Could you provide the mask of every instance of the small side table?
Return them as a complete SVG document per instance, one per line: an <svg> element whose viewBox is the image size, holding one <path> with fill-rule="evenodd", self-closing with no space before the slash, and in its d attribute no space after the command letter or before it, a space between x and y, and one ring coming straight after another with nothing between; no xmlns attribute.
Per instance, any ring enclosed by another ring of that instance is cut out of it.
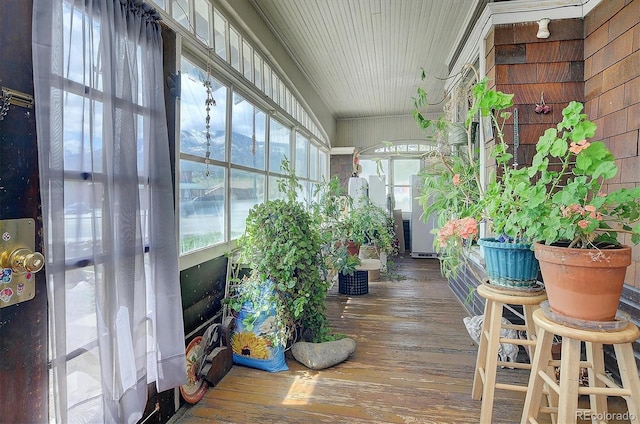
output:
<svg viewBox="0 0 640 424"><path fill-rule="evenodd" d="M640 418L640 382L633 352L632 343L640 337L640 329L630 321L620 329L603 331L597 328L576 328L550 319L542 308L533 312L533 320L538 328L537 341L522 417L521 424L537 423L538 412L548 413L557 416L555 422L565 424L576 423L578 418L588 419L597 418L598 422L606 422L607 396L619 396L626 400L630 417ZM605 374L603 348L604 344L613 345L622 383L621 388ZM540 408L541 399L544 386L557 394L557 405ZM554 361L551 357L551 346L555 334L562 337L561 361ZM589 387L579 387L580 368L587 368ZM578 395L589 395L590 409L578 409ZM580 361L581 342L585 342L587 361ZM551 375L549 370L560 365L560 380L558 385L555 374Z"/></svg>

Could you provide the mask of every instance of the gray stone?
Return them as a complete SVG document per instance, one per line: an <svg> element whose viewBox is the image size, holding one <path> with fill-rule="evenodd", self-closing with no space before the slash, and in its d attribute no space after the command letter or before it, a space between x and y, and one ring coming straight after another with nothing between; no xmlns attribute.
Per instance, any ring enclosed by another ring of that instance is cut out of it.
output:
<svg viewBox="0 0 640 424"><path fill-rule="evenodd" d="M318 370L330 367L347 359L356 349L356 341L350 338L342 338L344 339L319 343L297 342L292 346L291 351L295 359L310 369Z"/></svg>

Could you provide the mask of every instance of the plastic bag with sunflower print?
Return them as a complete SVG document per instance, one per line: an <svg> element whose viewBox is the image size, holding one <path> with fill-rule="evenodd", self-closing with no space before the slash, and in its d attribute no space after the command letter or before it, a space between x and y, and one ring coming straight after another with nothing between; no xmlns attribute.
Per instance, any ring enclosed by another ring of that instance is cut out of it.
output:
<svg viewBox="0 0 640 424"><path fill-rule="evenodd" d="M284 347L275 341L276 319L276 310L273 298L266 293L255 303L247 301L238 313L235 320L235 328L232 332L230 338L233 355L233 362L237 364L271 372L288 370L285 360ZM266 292L272 290L272 285L266 281L262 289ZM247 317L251 317L252 325L245 325Z"/></svg>

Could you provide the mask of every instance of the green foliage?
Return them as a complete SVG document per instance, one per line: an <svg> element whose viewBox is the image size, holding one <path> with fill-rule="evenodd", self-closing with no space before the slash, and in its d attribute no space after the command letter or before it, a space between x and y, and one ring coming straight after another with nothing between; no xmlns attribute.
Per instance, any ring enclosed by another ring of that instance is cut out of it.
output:
<svg viewBox="0 0 640 424"><path fill-rule="evenodd" d="M477 236L479 223L488 219L485 208L485 188L480 179L480 164L476 158L478 153L472 138L472 123L482 117L489 117L499 140L495 147L497 164L505 171L512 156L507 152L508 148L504 140L502 129L510 114L505 110L512 106L513 95L488 89L486 77L469 88L468 96L470 102L464 125L467 138L466 146L460 149L456 149L441 145L439 149L429 153L426 159L426 166L420 174L422 181L422 192L418 200L424 210L423 216L426 221L434 213L436 217L436 228L432 231L436 235L434 246L439 255L442 274L447 278L454 277L460 268L467 263L471 249ZM446 131L454 124L444 117L440 117L435 123L426 123L419 109L427 104L425 91L419 88L414 101L414 116L420 128L436 127L436 140L444 139L437 133ZM508 203L512 193L495 191L490 194L502 196L502 201L495 200L497 204L505 206L504 201ZM478 76L474 69L470 67L473 71L477 82ZM422 80L426 79L423 71Z"/></svg>
<svg viewBox="0 0 640 424"><path fill-rule="evenodd" d="M630 233L630 243L640 243L640 187L606 191L607 181L616 176L618 170L613 155L602 141L590 142L586 140L595 135L596 125L588 120L581 103L573 101L562 111L563 119L556 127L547 129L539 139L531 165L524 168L509 166L513 158L505 141L502 129L510 114L505 110L512 106L512 95L488 89L485 78L473 86L470 106L465 124L470 130L472 120L480 116L490 116L497 138L492 154L500 175L490 175L486 187L481 184L479 167L474 158L473 146L469 142L466 152L433 155L438 160L423 172L423 191L420 200L427 217L432 213L436 213L438 225L436 247L441 255L442 272L447 277L455 275L459 266L465 263L476 234L468 229L473 221L491 224L491 230L507 241L531 243L541 241L548 244L561 242L569 246L588 248L619 244L618 233ZM416 106L424 104L424 91L419 92ZM418 121L420 128L429 127L424 122Z"/></svg>
<svg viewBox="0 0 640 424"><path fill-rule="evenodd" d="M423 183L422 192L418 200L423 209L423 218L434 215L437 229L443 228L447 223L460 218L481 216L479 199L481 195L476 179L479 172L479 163L470 161L464 153L460 155L443 155L435 160L430 160L427 167L423 169L419 175ZM472 243L459 237L454 237L447 240L437 237L434 242L436 249L439 253L441 272L447 277L453 276L466 259L466 254ZM452 178L457 175L458 184L453 184ZM437 234L437 230L432 231Z"/></svg>
<svg viewBox="0 0 640 424"><path fill-rule="evenodd" d="M393 220L385 210L372 203L369 198L363 198L358 207L354 207L353 199L347 194L347 190L342 186L338 177L334 175L332 179L317 186L314 195L315 200L311 206L314 213L321 225L321 233L323 237L323 255L328 268L347 275L353 275L357 267L361 262L358 256L350 255L347 250L347 242L354 242L358 244L371 244L383 251L390 257L396 254L397 250Z"/></svg>
<svg viewBox="0 0 640 424"><path fill-rule="evenodd" d="M596 125L588 120L581 103L573 101L562 110L563 120L554 128L550 128L539 138L531 167L518 170L508 169L500 180L494 181L488 190L487 203L487 213L494 218L495 230L529 242L541 241L547 244L563 242L572 247L592 248L619 244L618 233L631 233L631 243L636 244L640 242L640 187L605 191L608 180L616 176L618 170L615 164L615 158L603 142L590 142L586 140L595 135ZM500 196L501 192L512 193L506 203Z"/></svg>
<svg viewBox="0 0 640 424"><path fill-rule="evenodd" d="M388 212L376 205L367 197L363 197L358 207L352 208L342 222L346 238L359 244L370 244L377 247L391 255L395 254L395 238L394 223Z"/></svg>
<svg viewBox="0 0 640 424"><path fill-rule="evenodd" d="M343 228L344 212L353 207L353 200L348 194L346 189L341 183L339 178L336 174L329 180L316 185L314 192L314 200L311 204L311 210L320 228L320 233L322 240L322 254L325 279L330 279L330 270L351 275L355 272L356 266L360 265L360 260L357 256L353 256L348 253L346 244L347 238Z"/></svg>
<svg viewBox="0 0 640 424"><path fill-rule="evenodd" d="M297 201L296 191L301 187L286 158L281 166L288 176L279 181L279 190L285 194L284 199L271 200L255 206L249 211L245 232L239 241L241 248L241 260L252 267L251 276L245 281L247 288L236 293L230 304L236 312L246 300L257 294L257 285L269 279L274 283L274 296L278 326L277 341L284 346L292 340L296 331L301 330L306 340L317 342L326 340L332 336L326 318L325 300L328 283L322 278L324 265L321 253L323 241L317 219L304 203Z"/></svg>

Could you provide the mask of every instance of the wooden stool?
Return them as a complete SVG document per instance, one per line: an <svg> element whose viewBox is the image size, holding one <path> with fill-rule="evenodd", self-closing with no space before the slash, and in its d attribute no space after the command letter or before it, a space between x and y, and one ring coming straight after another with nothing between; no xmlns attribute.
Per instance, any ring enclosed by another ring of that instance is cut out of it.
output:
<svg viewBox="0 0 640 424"><path fill-rule="evenodd" d="M500 343L508 343L529 346L532 357L536 345L535 336L536 332L532 319L532 314L547 297L545 291L531 292L521 292L491 287L487 285L480 285L477 289L478 294L486 299L485 305L483 326L481 332L472 392L472 399L477 400L482 398L480 423L491 423L494 398L494 393L496 389L526 392L527 387L522 385L496 383L497 371L497 366L505 366L522 369L531 369L531 364L498 361L498 352ZM502 324L503 307L507 305L519 305L523 306L524 325ZM501 337L501 329L525 330L527 335L527 340L505 338Z"/></svg>
<svg viewBox="0 0 640 424"><path fill-rule="evenodd" d="M630 417L636 417L630 422L638 422L640 410L640 382L633 352L632 343L640 336L640 332L636 326L629 322L625 327L618 330L603 331L599 329L578 329L550 320L541 308L533 313L533 319L538 329L537 342L521 423L537 423L537 416L539 412L557 415L556 422L564 424L575 423L579 417L591 421L594 417L599 422L606 422L607 396L620 396L626 400ZM623 386L619 386L606 376L604 366L603 344L613 344ZM544 386L556 393L557 405L552 405L548 408L539 408ZM562 336L562 351L560 362L551 359L551 346L554 335ZM589 395L590 410L578 409L578 395ZM579 387L580 368L587 368L589 387ZM558 385L554 372L551 376L548 369L560 365L560 381ZM580 361L581 342L585 342L586 347L587 361Z"/></svg>

